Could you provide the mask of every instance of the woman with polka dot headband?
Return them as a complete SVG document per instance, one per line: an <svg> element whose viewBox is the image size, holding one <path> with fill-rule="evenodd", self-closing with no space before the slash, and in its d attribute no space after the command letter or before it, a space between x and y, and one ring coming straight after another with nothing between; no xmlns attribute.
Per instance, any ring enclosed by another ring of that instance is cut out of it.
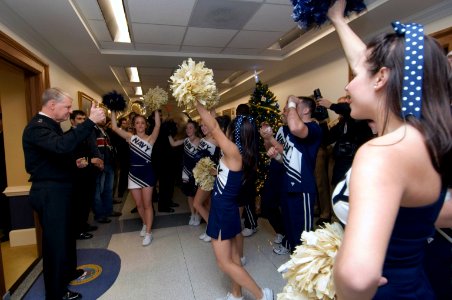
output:
<svg viewBox="0 0 452 300"><path fill-rule="evenodd" d="M357 152L353 164L344 181L338 184L333 195L333 204L335 212L346 226L343 242L337 255L334 267L334 278L338 299L435 299L434 295L423 269L423 259L428 240L433 236L435 229L434 225L442 206L447 186L451 181L452 118L450 111L451 87L449 65L442 49L434 39L424 35L422 25L413 23L409 24L393 23L394 33L384 34L378 36L365 45L351 29L344 18L345 0L337 0L327 14L338 34L348 61L355 76L345 89L350 96L352 118L371 120L378 132L378 137L364 144Z"/></svg>

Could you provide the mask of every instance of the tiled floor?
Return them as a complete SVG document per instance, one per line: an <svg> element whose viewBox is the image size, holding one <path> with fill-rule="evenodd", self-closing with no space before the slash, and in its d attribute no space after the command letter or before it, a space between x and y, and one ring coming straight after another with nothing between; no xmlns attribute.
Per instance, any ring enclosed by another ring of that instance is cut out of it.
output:
<svg viewBox="0 0 452 300"><path fill-rule="evenodd" d="M100 228L93 233L95 237L88 240L78 241L78 248L107 248L117 253L121 258L121 270L114 284L100 299L142 299L165 300L182 299L209 300L224 296L229 291L230 281L217 267L211 244L201 241L198 237L205 229L205 223L198 226L188 226L189 214L185 199L177 189L173 200L181 205L174 214L167 214L157 213L154 220L153 233L154 239L150 246L144 248L141 244L142 238L138 235L142 225L137 215L129 212L134 206L132 198L126 196L122 204L115 205L115 210L121 210L124 214L118 218L113 218L111 224L96 224ZM248 263L244 266L260 286L273 288L275 295L281 291L285 283L281 276L276 270L283 263L289 259L288 255L278 256L272 252L274 233L266 220L260 219L257 233L250 237L245 238L245 255ZM21 289L12 295L12 299L20 299ZM245 299L254 299L248 292L244 291Z"/></svg>

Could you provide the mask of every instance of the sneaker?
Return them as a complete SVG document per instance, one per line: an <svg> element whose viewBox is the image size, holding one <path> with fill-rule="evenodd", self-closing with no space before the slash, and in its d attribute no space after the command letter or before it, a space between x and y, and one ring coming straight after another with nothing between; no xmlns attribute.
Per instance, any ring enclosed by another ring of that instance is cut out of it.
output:
<svg viewBox="0 0 452 300"><path fill-rule="evenodd" d="M204 242L211 242L211 237L206 234L204 238L203 239Z"/></svg>
<svg viewBox="0 0 452 300"><path fill-rule="evenodd" d="M151 233L146 233L142 243L143 246L148 246L151 242L153 238Z"/></svg>
<svg viewBox="0 0 452 300"><path fill-rule="evenodd" d="M243 266L245 266L247 261L246 262L246 257L244 256L240 258L241 264Z"/></svg>
<svg viewBox="0 0 452 300"><path fill-rule="evenodd" d="M207 236L205 232L203 233L199 236L200 241L201 240L205 240L203 239Z"/></svg>
<svg viewBox="0 0 452 300"><path fill-rule="evenodd" d="M244 237L248 237L252 235L256 232L256 229L245 228L242 230L242 234Z"/></svg>
<svg viewBox="0 0 452 300"><path fill-rule="evenodd" d="M146 233L146 226L144 223L143 226L140 232L140 236L143 237L145 237Z"/></svg>
<svg viewBox="0 0 452 300"><path fill-rule="evenodd" d="M279 255L284 255L289 254L289 249L288 249L282 245L280 244L273 248L273 252Z"/></svg>
<svg viewBox="0 0 452 300"><path fill-rule="evenodd" d="M191 215L190 218L188 225L189 223L189 225L193 225L194 219L194 215Z"/></svg>
<svg viewBox="0 0 452 300"><path fill-rule="evenodd" d="M274 299L273 292L271 289L267 288L263 288L262 290L263 296L261 299L262 300L272 300Z"/></svg>
<svg viewBox="0 0 452 300"><path fill-rule="evenodd" d="M199 226L201 221L201 219L200 215L196 214L193 216L193 220L192 225L195 226Z"/></svg>
<svg viewBox="0 0 452 300"><path fill-rule="evenodd" d="M232 294L228 292L226 296L224 297L218 298L215 300L242 300L244 299L243 295L242 297L234 297Z"/></svg>
<svg viewBox="0 0 452 300"><path fill-rule="evenodd" d="M284 236L280 234L277 233L275 236L273 243L274 242L276 244L281 244L283 240Z"/></svg>

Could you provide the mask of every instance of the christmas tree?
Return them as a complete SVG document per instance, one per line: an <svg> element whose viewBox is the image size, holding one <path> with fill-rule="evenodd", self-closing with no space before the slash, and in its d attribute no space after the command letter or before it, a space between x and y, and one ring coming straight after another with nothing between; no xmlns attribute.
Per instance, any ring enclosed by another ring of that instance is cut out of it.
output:
<svg viewBox="0 0 452 300"><path fill-rule="evenodd" d="M282 124L281 119L279 105L273 93L268 88L267 84L262 84L261 81L256 78L257 83L254 91L250 98L249 103L251 114L254 118L257 126L259 129L262 123L267 123L272 129L274 134ZM266 155L266 151L264 145L263 140L260 136L259 141L259 150L258 173L258 177L256 187L258 194L262 188L268 173L268 168L270 161L269 157Z"/></svg>

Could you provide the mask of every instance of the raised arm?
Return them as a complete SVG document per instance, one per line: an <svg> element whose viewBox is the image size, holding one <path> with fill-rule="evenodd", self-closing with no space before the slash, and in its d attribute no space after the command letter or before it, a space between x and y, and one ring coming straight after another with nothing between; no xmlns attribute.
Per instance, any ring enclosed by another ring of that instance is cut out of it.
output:
<svg viewBox="0 0 452 300"><path fill-rule="evenodd" d="M300 138L304 138L308 135L309 131L306 125L300 117L299 111L303 109L301 106L302 105L300 99L295 96L291 95L288 99L288 107L287 124L292 134Z"/></svg>
<svg viewBox="0 0 452 300"><path fill-rule="evenodd" d="M127 139L131 137L132 135L131 133L123 130L117 126L117 122L116 113L117 112L113 111L111 113L111 120L112 130L121 137L127 140Z"/></svg>
<svg viewBox="0 0 452 300"><path fill-rule="evenodd" d="M354 74L357 66L360 60L365 58L366 46L360 38L355 34L347 23L344 17L344 12L346 4L346 0L337 0L329 10L327 15L335 28L338 34L343 48L348 62Z"/></svg>
<svg viewBox="0 0 452 300"><path fill-rule="evenodd" d="M222 150L224 155L224 161L228 168L234 171L239 171L242 167L242 158L237 146L230 140L228 139L219 126L218 123L208 110L197 101L196 107L204 123L212 134L213 138L217 141L219 146Z"/></svg>
<svg viewBox="0 0 452 300"><path fill-rule="evenodd" d="M280 153L282 153L283 149L282 145L274 138L273 133L270 126L267 124L262 124L260 129L259 132L260 136L263 138L264 142L264 146L267 151L272 147L273 147Z"/></svg>
<svg viewBox="0 0 452 300"><path fill-rule="evenodd" d="M172 147L176 147L182 145L184 143L184 139L176 140L175 141L171 135L168 135L168 139L170 144Z"/></svg>
<svg viewBox="0 0 452 300"><path fill-rule="evenodd" d="M148 141L150 144L154 144L159 134L161 125L160 114L157 109L154 113L154 115L155 125L151 134L148 139Z"/></svg>

